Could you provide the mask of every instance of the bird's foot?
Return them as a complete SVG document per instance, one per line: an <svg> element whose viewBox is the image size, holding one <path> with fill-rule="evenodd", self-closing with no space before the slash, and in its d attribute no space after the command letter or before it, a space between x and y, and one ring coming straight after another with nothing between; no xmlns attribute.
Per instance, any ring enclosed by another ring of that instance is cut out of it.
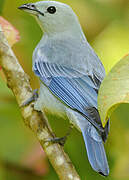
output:
<svg viewBox="0 0 129 180"><path fill-rule="evenodd" d="M63 146L64 146L65 142L66 144L67 136L65 136L60 138L56 137L52 138L46 140L45 142L58 143Z"/></svg>
<svg viewBox="0 0 129 180"><path fill-rule="evenodd" d="M31 103L36 101L38 97L38 89L34 89L36 90L33 90L33 93L31 97L24 102L21 106L22 107L29 105Z"/></svg>
<svg viewBox="0 0 129 180"><path fill-rule="evenodd" d="M65 144L67 139L70 134L73 127L74 126L70 126L70 127L66 135L60 138L58 137L54 137L46 140L45 142L59 143L60 145L64 146L64 144Z"/></svg>

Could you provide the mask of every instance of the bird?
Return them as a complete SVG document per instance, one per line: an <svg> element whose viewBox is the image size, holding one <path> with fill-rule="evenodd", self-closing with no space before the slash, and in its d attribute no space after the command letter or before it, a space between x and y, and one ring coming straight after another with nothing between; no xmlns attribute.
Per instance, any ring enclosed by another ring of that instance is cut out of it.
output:
<svg viewBox="0 0 129 180"><path fill-rule="evenodd" d="M35 3L28 3L22 5L18 8L27 12L35 17L43 33L43 35L40 41L34 50L32 59L33 63L32 68L33 71L40 81L40 87L38 97L34 104L34 108L39 111L45 112L47 111L62 117L67 116L71 124L81 132L85 143L88 159L93 169L94 170L104 176L109 176L109 167L104 147L104 143L109 135L109 120L104 128L103 128L98 110L97 98L100 86L105 76L105 70L102 63L88 42L85 36L77 16L69 5L56 1L40 1Z"/></svg>

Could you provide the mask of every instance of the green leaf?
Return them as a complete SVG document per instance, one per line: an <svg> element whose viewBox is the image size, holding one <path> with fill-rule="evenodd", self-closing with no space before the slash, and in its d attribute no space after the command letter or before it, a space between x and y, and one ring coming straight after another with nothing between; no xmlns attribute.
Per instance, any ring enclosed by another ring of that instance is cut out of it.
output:
<svg viewBox="0 0 129 180"><path fill-rule="evenodd" d="M113 111L117 108L118 105L125 103L129 103L129 55L127 56L126 56L121 60L113 67L109 73L105 78L100 87L98 98L98 107L102 123L102 124L104 128L106 124Z"/></svg>

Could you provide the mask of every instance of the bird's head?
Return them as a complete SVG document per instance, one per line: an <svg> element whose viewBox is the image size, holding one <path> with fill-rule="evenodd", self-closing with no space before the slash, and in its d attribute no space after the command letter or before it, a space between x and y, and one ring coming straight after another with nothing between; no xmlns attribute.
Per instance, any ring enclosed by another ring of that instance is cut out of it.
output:
<svg viewBox="0 0 129 180"><path fill-rule="evenodd" d="M58 2L54 1L39 1L41 2L31 3L25 4L19 7L19 9L23 10L35 16L44 32L49 33L55 33L67 31L71 28L77 30L75 29L80 28L80 25L76 16L71 7L63 3Z"/></svg>

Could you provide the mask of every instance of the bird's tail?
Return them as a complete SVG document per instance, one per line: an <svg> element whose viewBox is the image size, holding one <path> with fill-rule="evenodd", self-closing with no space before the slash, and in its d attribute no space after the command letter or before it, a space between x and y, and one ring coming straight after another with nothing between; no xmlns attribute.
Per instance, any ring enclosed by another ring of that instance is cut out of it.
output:
<svg viewBox="0 0 129 180"><path fill-rule="evenodd" d="M85 143L85 144L87 151L88 158L91 165L94 170L98 172L102 175L104 176L108 176L109 174L109 168L104 147L102 139L95 127L93 125L89 124L89 125L84 128L83 128L82 132Z"/></svg>

